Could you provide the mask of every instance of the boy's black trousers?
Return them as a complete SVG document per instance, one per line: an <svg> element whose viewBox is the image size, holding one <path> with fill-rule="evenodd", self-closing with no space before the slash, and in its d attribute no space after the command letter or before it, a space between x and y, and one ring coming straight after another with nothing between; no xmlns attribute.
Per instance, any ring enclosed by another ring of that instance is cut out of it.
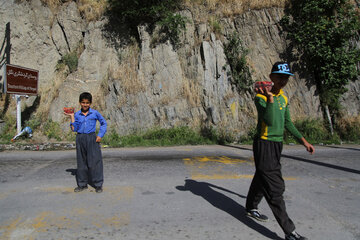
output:
<svg viewBox="0 0 360 240"><path fill-rule="evenodd" d="M264 197L269 205L277 221L283 230L285 234L289 234L295 230L294 224L287 214L285 204L283 197L283 194L285 190L285 184L282 177L280 160L282 149L282 142L277 142L264 140L257 138L259 139L254 139L253 148L256 171L249 189L247 197L246 206L246 210L257 209L262 198Z"/></svg>
<svg viewBox="0 0 360 240"><path fill-rule="evenodd" d="M96 142L96 133L84 134L79 134L79 132L76 136L76 142L77 164L77 170L76 175L77 185L80 187L84 187L88 184L92 185L95 187L102 187L103 183L103 164L101 151L100 144Z"/></svg>

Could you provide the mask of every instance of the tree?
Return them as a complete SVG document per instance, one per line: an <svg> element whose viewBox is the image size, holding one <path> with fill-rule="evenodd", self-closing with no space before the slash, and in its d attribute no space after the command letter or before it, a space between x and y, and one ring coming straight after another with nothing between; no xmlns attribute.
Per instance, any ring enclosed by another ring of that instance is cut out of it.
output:
<svg viewBox="0 0 360 240"><path fill-rule="evenodd" d="M305 70L314 76L314 80L318 90L322 108L329 121L332 130L332 121L338 116L340 108L339 100L342 95L347 91L346 86L350 80L354 80L358 77L359 71L358 65L360 60L360 51L356 44L359 39L359 32L360 28L359 15L354 6L350 4L349 0L293 0L281 22L296 51L292 51L296 58L300 60Z"/></svg>

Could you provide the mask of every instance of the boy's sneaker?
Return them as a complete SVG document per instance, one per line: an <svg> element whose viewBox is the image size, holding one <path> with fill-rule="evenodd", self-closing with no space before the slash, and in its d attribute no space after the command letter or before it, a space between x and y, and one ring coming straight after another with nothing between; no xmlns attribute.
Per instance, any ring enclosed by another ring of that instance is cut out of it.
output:
<svg viewBox="0 0 360 240"><path fill-rule="evenodd" d="M251 209L253 210L246 210L246 215L255 219L259 221L265 222L268 221L268 217L267 216L262 214L256 209Z"/></svg>
<svg viewBox="0 0 360 240"><path fill-rule="evenodd" d="M307 240L309 239L300 235L296 232L295 231L285 236L285 240Z"/></svg>
<svg viewBox="0 0 360 240"><path fill-rule="evenodd" d="M102 187L96 187L95 190L96 193L102 193L103 191Z"/></svg>
<svg viewBox="0 0 360 240"><path fill-rule="evenodd" d="M75 192L80 192L88 188L87 186L81 187L79 186L75 188L74 191Z"/></svg>

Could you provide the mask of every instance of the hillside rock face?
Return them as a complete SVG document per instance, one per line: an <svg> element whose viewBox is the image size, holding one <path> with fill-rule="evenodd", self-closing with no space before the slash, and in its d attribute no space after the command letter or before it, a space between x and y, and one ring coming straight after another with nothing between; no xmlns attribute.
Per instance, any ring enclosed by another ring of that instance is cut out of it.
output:
<svg viewBox="0 0 360 240"><path fill-rule="evenodd" d="M175 48L169 42L153 44L154 36L147 32L146 26L139 26L140 46L134 50L136 57L132 57L128 48L116 48L104 35L105 18L95 22L86 22L81 16L76 4L72 2L64 4L54 13L38 0L26 1L21 3L11 0L2 0L0 4L0 35L3 39L6 23L11 22L11 63L40 70L39 93L41 100L37 111L44 111L52 120L60 123L64 130L68 130L68 121L62 113L62 107L67 106L78 107L78 97L81 92L88 91L94 95L93 107L101 111L111 127L121 134L126 134L151 128L187 125L194 127L205 126L218 128L237 137L247 132L256 122L256 110L252 100L253 92L238 92L230 80L229 69L224 51L225 37L235 30L240 33L244 45L249 49L248 62L252 70L252 80L266 80L273 63L281 59L281 54L285 52L287 42L280 33L279 21L283 15L283 9L274 8L247 12L233 19L222 19L221 23L224 29L224 36L219 36L211 31L211 27L206 24L194 24L192 13L186 10L180 13L189 19L179 48ZM305 80L296 75L284 89L288 96L293 118L322 117L315 86L307 86ZM359 80L349 85L349 90L342 101L345 112L349 115L358 115L360 111L360 85ZM78 65L76 71L64 73L57 71L58 61L71 52L78 52Z"/></svg>

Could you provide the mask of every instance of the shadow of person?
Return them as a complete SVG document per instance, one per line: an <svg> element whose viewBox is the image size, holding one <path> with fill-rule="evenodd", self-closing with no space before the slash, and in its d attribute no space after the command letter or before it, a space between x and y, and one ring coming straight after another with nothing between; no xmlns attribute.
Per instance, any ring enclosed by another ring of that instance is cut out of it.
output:
<svg viewBox="0 0 360 240"><path fill-rule="evenodd" d="M194 194L202 197L212 205L217 208L229 214L250 228L254 230L271 239L282 239L276 233L271 231L265 227L261 225L245 215L245 208L232 199L225 195L219 192L214 190L214 188L230 193L234 194L242 198L246 198L245 196L235 193L231 191L215 185L209 183L203 182L198 182L194 180L188 179L185 182L184 186L177 186L176 189L180 191L189 191Z"/></svg>
<svg viewBox="0 0 360 240"><path fill-rule="evenodd" d="M66 172L70 172L72 176L75 176L76 178L77 170L78 169L66 169Z"/></svg>
<svg viewBox="0 0 360 240"><path fill-rule="evenodd" d="M66 169L66 172L70 172L72 176L75 176L75 179L78 187L77 174L77 169ZM89 182L88 185L89 185L94 188L95 188L95 185L91 182ZM89 179L91 179L90 176Z"/></svg>

